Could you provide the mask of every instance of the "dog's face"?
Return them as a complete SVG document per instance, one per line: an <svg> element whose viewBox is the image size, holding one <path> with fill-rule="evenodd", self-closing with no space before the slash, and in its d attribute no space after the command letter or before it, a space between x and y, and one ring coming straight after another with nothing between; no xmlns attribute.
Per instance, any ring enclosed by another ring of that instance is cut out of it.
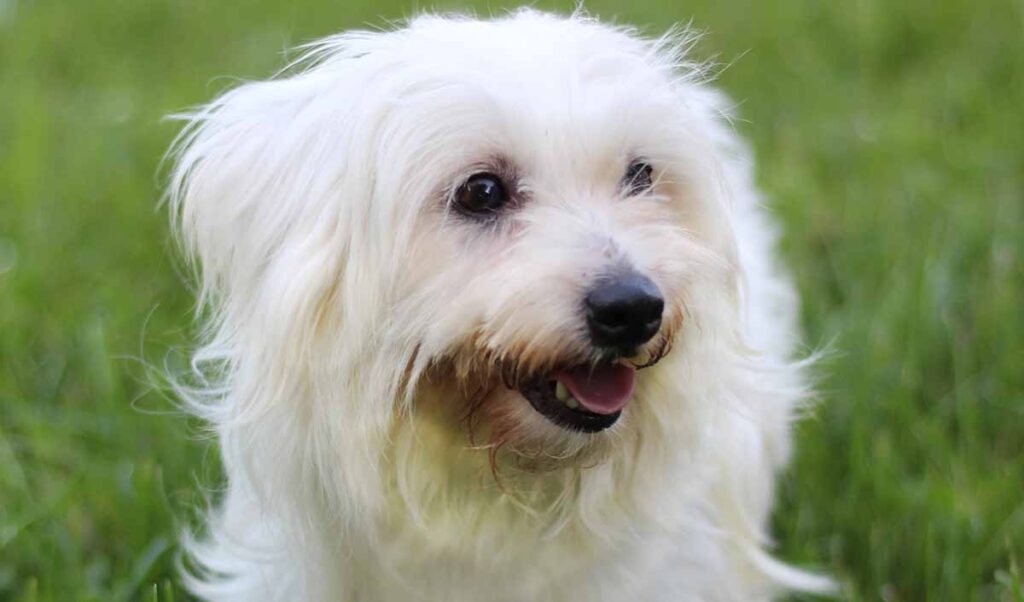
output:
<svg viewBox="0 0 1024 602"><path fill-rule="evenodd" d="M413 84L396 109L393 148L386 145L375 168L400 184L387 202L409 203L416 209L411 227L400 231L394 304L416 335L419 352L431 364L420 386L439 390L432 403L445 404L471 431L484 430L491 445L509 444L518 452L564 456L613 441L616 425L637 421L636 404L647 404L646 413L658 413L671 399L644 398L645 381L671 349L681 329L699 326L701 301L728 303L730 243L718 224L713 170L697 114L692 113L671 68L635 40L605 29L574 31L561 21L514 22L424 25L418 70L430 75Z"/></svg>
<svg viewBox="0 0 1024 602"><path fill-rule="evenodd" d="M315 429L337 428L339 433L307 438L325 446L356 445L352 432L378 432L411 413L436 417L520 455L578 459L584 451L612 449L627 439L620 434L685 423L683 402L663 383L683 380L681 362L713 342L720 325L734 319L734 249L716 149L717 103L671 40L653 44L582 18L562 19L527 11L494 22L421 18L397 33L343 35L313 49L311 68L293 77L242 86L193 117L171 191L183 235L204 269L204 293L216 298L217 335L207 355L230 363L239 416L256 415L289 400ZM671 358L676 358L671 379L663 375Z"/></svg>

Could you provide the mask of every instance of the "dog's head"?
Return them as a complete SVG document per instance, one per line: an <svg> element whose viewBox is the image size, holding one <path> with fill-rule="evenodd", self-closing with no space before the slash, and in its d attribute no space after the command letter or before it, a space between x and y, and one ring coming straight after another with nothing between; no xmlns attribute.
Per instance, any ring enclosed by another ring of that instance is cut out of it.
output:
<svg viewBox="0 0 1024 602"><path fill-rule="evenodd" d="M566 19L525 11L494 21L423 17L392 33L345 34L313 46L298 73L237 88L192 116L192 127L183 134L171 194L182 237L203 269L203 297L213 305L213 337L205 356L227 363L231 394L215 401L221 426L273 414L268 430L321 433L303 442L343 457L360 434L388 432L396 421L425 416L456 426L476 442L524 457L566 462L629 443L623 434L685 423L685 395L665 383L697 381L708 360L685 365L734 317L734 252L719 156L718 100L699 83L700 70L684 60L685 35L650 42L581 17Z"/></svg>

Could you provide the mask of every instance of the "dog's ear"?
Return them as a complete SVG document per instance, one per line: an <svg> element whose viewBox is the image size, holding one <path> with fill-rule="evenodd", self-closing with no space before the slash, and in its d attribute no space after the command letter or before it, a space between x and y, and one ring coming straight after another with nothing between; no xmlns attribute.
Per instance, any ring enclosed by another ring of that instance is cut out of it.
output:
<svg viewBox="0 0 1024 602"><path fill-rule="evenodd" d="M373 496L363 491L372 480L366 477L377 443L374 436L386 428L397 379L376 378L367 383L365 374L376 374L368 344L387 307L379 297L377 282L384 281L377 250L389 245L388 222L387 210L373 211L377 129L386 120L389 108L366 90L366 82L387 66L373 56L388 34L350 34L318 43L295 75L241 85L183 118L188 123L170 152L173 160L167 200L178 240L199 277L206 345L193 356L202 387L178 391L188 406L219 429L226 462L241 465L248 473L251 486L266 493L295 491L302 471L323 470L326 475L309 483L336 483L337 500ZM329 466L311 465L310 457L339 459ZM207 378L202 368L210 364L215 378ZM392 354L388 365L406 366ZM263 441L258 450L246 447Z"/></svg>
<svg viewBox="0 0 1024 602"><path fill-rule="evenodd" d="M177 239L200 280L200 303L226 295L248 295L279 249L288 229L292 227L310 191L300 183L302 165L309 161L297 123L302 102L313 92L293 78L247 83L230 91L192 113L175 117L188 122L170 151L175 161L167 196Z"/></svg>
<svg viewBox="0 0 1024 602"><path fill-rule="evenodd" d="M306 49L308 53L289 69L294 74L240 85L192 113L175 116L187 122L168 155L174 162L167 195L175 235L198 278L200 307L212 308L215 313L236 313L266 297L269 303L316 304L338 284L351 248L365 238L365 209L373 193L372 144L366 121L377 116L365 114L361 81L373 74L371 55L377 38L367 34L332 37ZM277 316L299 316L306 307L278 308Z"/></svg>

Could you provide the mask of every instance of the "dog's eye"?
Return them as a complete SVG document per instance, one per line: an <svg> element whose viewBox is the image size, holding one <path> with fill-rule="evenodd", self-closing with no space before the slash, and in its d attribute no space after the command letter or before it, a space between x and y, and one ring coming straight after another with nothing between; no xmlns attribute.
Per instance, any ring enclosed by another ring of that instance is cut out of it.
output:
<svg viewBox="0 0 1024 602"><path fill-rule="evenodd" d="M645 161L638 160L631 163L627 169L622 181L622 187L625 193L630 196L637 195L647 191L653 186L652 176L653 172L653 167Z"/></svg>
<svg viewBox="0 0 1024 602"><path fill-rule="evenodd" d="M508 201L508 193L504 184L499 176L489 173L479 173L472 176L456 190L453 200L459 211L467 215L475 217L487 217L499 211Z"/></svg>

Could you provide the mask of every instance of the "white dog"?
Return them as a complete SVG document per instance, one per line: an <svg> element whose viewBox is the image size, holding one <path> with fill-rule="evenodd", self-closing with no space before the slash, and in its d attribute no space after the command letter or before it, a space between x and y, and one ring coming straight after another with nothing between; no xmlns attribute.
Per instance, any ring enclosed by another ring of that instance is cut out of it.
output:
<svg viewBox="0 0 1024 602"><path fill-rule="evenodd" d="M199 381L181 390L190 407L214 425L229 483L202 536L187 539L190 589L206 600L509 601L606 600L767 600L789 589L824 590L827 580L786 567L764 552L774 477L790 453L790 424L808 391L803 364L793 361L796 299L791 284L772 258L773 228L759 207L747 154L727 124L727 104L683 54L692 38L674 33L652 42L578 14L565 18L525 9L497 20L423 16L397 32L347 32L312 45L303 59L275 80L243 84L193 114L178 143L169 197L180 238L199 270L207 339L193 361Z"/></svg>

